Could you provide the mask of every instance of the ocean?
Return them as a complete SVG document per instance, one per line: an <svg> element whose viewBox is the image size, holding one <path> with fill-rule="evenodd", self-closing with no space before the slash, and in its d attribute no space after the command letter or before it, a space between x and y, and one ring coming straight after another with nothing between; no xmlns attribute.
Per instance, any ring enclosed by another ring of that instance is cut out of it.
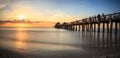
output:
<svg viewBox="0 0 120 58"><path fill-rule="evenodd" d="M48 58L52 56L53 56L65 58L82 57L90 58L95 57L101 57L106 55L110 56L114 54L119 53L117 52L113 53L114 50L117 50L118 47L120 47L120 35L119 37L120 32L119 31L116 35L114 32L112 34L105 32L106 33L98 32L100 33L94 32L73 31L61 29L49 28L24 28L20 27L22 28L0 28L0 48L16 52L16 53L24 55L34 55L47 56ZM110 53L105 53L106 51ZM85 56L88 55L90 56ZM56 57L52 57L54 58Z"/></svg>

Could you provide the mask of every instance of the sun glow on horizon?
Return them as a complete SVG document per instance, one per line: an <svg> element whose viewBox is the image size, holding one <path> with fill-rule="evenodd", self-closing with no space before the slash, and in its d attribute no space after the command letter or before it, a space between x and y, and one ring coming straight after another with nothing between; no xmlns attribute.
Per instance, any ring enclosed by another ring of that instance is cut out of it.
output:
<svg viewBox="0 0 120 58"><path fill-rule="evenodd" d="M19 20L24 20L25 19L25 15L18 15Z"/></svg>
<svg viewBox="0 0 120 58"><path fill-rule="evenodd" d="M3 23L5 24L0 24L0 27L18 27L22 28L27 27L42 27L40 28L49 27L53 27L55 25L52 23Z"/></svg>

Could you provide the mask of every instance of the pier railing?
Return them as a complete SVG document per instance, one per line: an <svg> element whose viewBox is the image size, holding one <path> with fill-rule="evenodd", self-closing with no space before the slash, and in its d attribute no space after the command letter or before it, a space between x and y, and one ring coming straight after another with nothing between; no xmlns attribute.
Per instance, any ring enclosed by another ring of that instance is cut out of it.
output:
<svg viewBox="0 0 120 58"><path fill-rule="evenodd" d="M62 24L61 23L61 28L64 29L78 31L78 30L81 31L79 30L86 31L96 31L96 29L99 33L100 32L100 28L101 26L103 30L102 30L104 33L105 29L105 25L107 25L107 32L112 32L112 29L114 29L116 30L114 31L117 32L117 30L120 30L120 12L117 13L107 14L106 15L102 14L103 15L98 14L97 16L93 16L88 18L83 18L85 19L78 20L71 22L66 23L66 22ZM113 23L115 23L114 27L115 26L115 28L114 28L113 27ZM102 23L102 27L101 25ZM82 25L82 29L81 27Z"/></svg>

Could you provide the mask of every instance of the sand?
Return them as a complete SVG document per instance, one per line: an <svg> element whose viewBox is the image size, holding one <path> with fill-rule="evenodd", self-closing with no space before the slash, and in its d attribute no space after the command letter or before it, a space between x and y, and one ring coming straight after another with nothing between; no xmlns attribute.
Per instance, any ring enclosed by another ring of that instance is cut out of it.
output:
<svg viewBox="0 0 120 58"><path fill-rule="evenodd" d="M84 53L74 53L74 51L71 55L71 53L66 53L62 52L64 53L60 55L60 54L53 55L49 55L45 56L44 54L44 56L40 54L31 54L27 53L29 54L20 53L15 51L7 50L9 49L4 49L0 48L0 58L120 58L120 49L118 48L108 48L110 49L106 48L108 49L104 48L93 48L87 49L88 51Z"/></svg>

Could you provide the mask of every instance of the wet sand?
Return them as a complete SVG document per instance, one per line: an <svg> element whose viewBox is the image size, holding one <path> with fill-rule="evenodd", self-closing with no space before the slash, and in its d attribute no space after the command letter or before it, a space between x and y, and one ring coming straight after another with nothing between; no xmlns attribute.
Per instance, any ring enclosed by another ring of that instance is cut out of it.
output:
<svg viewBox="0 0 120 58"><path fill-rule="evenodd" d="M86 52L82 52L82 54L80 51L80 53L76 51L76 52L69 51L68 53L68 51L60 52L61 51L57 52L51 52L49 53L48 51L48 55L44 55L37 53L39 54L32 54L26 53L28 54L21 53L14 51L9 50L0 48L0 58L120 58L120 51L119 53L120 49L118 48L96 48L86 49L87 51ZM52 55L50 54L53 53Z"/></svg>

